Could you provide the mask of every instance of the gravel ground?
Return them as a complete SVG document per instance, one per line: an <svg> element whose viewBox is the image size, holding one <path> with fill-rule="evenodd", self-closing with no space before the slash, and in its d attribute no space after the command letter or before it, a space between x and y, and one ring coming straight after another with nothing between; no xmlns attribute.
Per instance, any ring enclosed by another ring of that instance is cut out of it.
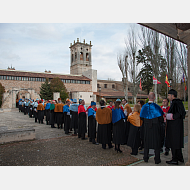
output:
<svg viewBox="0 0 190 190"><path fill-rule="evenodd" d="M138 159L133 157L130 155L131 149L125 145L121 146L123 153L118 153L113 149L115 148L103 150L100 145L94 145L87 140L82 140L77 137L67 136L68 137L63 137L45 140L37 140L33 141L14 143L4 145L0 145L0 165L3 166L100 166L127 165L137 161Z"/></svg>

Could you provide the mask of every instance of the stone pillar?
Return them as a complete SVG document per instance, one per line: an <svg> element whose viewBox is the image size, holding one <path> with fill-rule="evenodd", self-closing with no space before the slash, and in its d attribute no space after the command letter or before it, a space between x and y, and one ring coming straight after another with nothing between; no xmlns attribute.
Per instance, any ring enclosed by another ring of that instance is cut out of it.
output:
<svg viewBox="0 0 190 190"><path fill-rule="evenodd" d="M53 100L57 100L57 102L59 97L60 99L60 92L53 92Z"/></svg>
<svg viewBox="0 0 190 190"><path fill-rule="evenodd" d="M190 101L188 101L188 160L186 164L186 165L190 166ZM187 45L187 51L188 49L187 54L187 60L188 68L188 72L189 74L190 72L190 41ZM190 77L188 73L188 96L189 98L190 92Z"/></svg>
<svg viewBox="0 0 190 190"><path fill-rule="evenodd" d="M18 91L12 90L12 108L16 108L16 92Z"/></svg>

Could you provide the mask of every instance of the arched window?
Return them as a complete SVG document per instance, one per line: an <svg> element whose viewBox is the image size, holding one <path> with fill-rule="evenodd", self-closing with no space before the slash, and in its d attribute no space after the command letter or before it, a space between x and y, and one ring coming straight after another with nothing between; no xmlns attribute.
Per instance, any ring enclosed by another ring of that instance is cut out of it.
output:
<svg viewBox="0 0 190 190"><path fill-rule="evenodd" d="M80 52L80 60L83 60L83 52Z"/></svg>

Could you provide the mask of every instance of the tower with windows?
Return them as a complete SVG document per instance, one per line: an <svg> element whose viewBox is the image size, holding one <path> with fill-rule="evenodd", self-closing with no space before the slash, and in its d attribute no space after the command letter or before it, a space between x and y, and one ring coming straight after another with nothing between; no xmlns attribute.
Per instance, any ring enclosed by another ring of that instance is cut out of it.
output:
<svg viewBox="0 0 190 190"><path fill-rule="evenodd" d="M77 75L82 75L84 71L85 72L92 69L91 56L91 49L92 45L90 40L90 44L85 43L85 39L83 42L79 42L79 38L77 38L77 42L74 41L73 45L71 42L69 49L70 48L71 61L70 66L70 74Z"/></svg>

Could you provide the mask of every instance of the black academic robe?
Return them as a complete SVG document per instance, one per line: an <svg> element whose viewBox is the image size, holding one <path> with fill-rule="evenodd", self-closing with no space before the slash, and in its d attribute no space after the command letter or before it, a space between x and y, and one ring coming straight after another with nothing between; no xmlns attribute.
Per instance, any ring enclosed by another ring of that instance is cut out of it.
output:
<svg viewBox="0 0 190 190"><path fill-rule="evenodd" d="M133 125L130 123L130 129L128 138L127 145L131 147L131 148L135 148L138 149L140 145L140 127L137 127Z"/></svg>
<svg viewBox="0 0 190 190"><path fill-rule="evenodd" d="M31 104L29 107L29 117L32 117L33 113L33 106Z"/></svg>
<svg viewBox="0 0 190 190"><path fill-rule="evenodd" d="M161 146L162 130L164 121L162 116L158 117L152 119L148 119L142 118L140 119L143 120L144 126L144 148L149 149L153 149L158 150L162 147Z"/></svg>
<svg viewBox="0 0 190 190"><path fill-rule="evenodd" d="M38 118L37 107L34 107L33 114L34 114L34 118L37 119Z"/></svg>
<svg viewBox="0 0 190 190"><path fill-rule="evenodd" d="M71 128L76 129L74 130L78 129L78 112L70 111L71 115L72 115L71 120Z"/></svg>
<svg viewBox="0 0 190 190"><path fill-rule="evenodd" d="M67 112L65 112L63 113L64 117L64 131L68 133L70 128L71 122L70 115L67 115Z"/></svg>
<svg viewBox="0 0 190 190"><path fill-rule="evenodd" d="M39 122L40 120L41 122L44 118L44 110L38 110L37 112Z"/></svg>
<svg viewBox="0 0 190 190"><path fill-rule="evenodd" d="M97 142L103 144L110 144L112 140L112 123L108 124L98 124L97 137Z"/></svg>
<svg viewBox="0 0 190 190"><path fill-rule="evenodd" d="M54 125L55 123L55 115L54 110L50 110L50 119L49 123L50 125Z"/></svg>
<svg viewBox="0 0 190 190"><path fill-rule="evenodd" d="M56 122L58 125L62 125L64 122L64 116L62 112L56 112Z"/></svg>
<svg viewBox="0 0 190 190"><path fill-rule="evenodd" d="M123 144L127 143L126 138L126 122L125 124L124 119L122 119L113 124L113 143L118 144Z"/></svg>
<svg viewBox="0 0 190 190"><path fill-rule="evenodd" d="M86 119L86 112L83 112L79 113L79 117L78 117L79 119L78 122L79 120L78 125L78 133L79 135L83 134L87 132Z"/></svg>
<svg viewBox="0 0 190 190"><path fill-rule="evenodd" d="M45 111L46 115L46 121L48 121L49 123L50 119L50 109L46 109Z"/></svg>
<svg viewBox="0 0 190 190"><path fill-rule="evenodd" d="M89 133L88 131L89 134L88 135L91 139L95 139L96 137L96 123L97 125L95 118L94 119L93 115L92 115L88 117L88 127L89 131L88 129Z"/></svg>
<svg viewBox="0 0 190 190"><path fill-rule="evenodd" d="M185 117L186 112L185 111L182 101L178 99L174 99L172 102L172 104L168 112L173 114L173 119L175 120L167 120L166 137L166 147L174 149L179 149L184 147L184 127L183 120Z"/></svg>

